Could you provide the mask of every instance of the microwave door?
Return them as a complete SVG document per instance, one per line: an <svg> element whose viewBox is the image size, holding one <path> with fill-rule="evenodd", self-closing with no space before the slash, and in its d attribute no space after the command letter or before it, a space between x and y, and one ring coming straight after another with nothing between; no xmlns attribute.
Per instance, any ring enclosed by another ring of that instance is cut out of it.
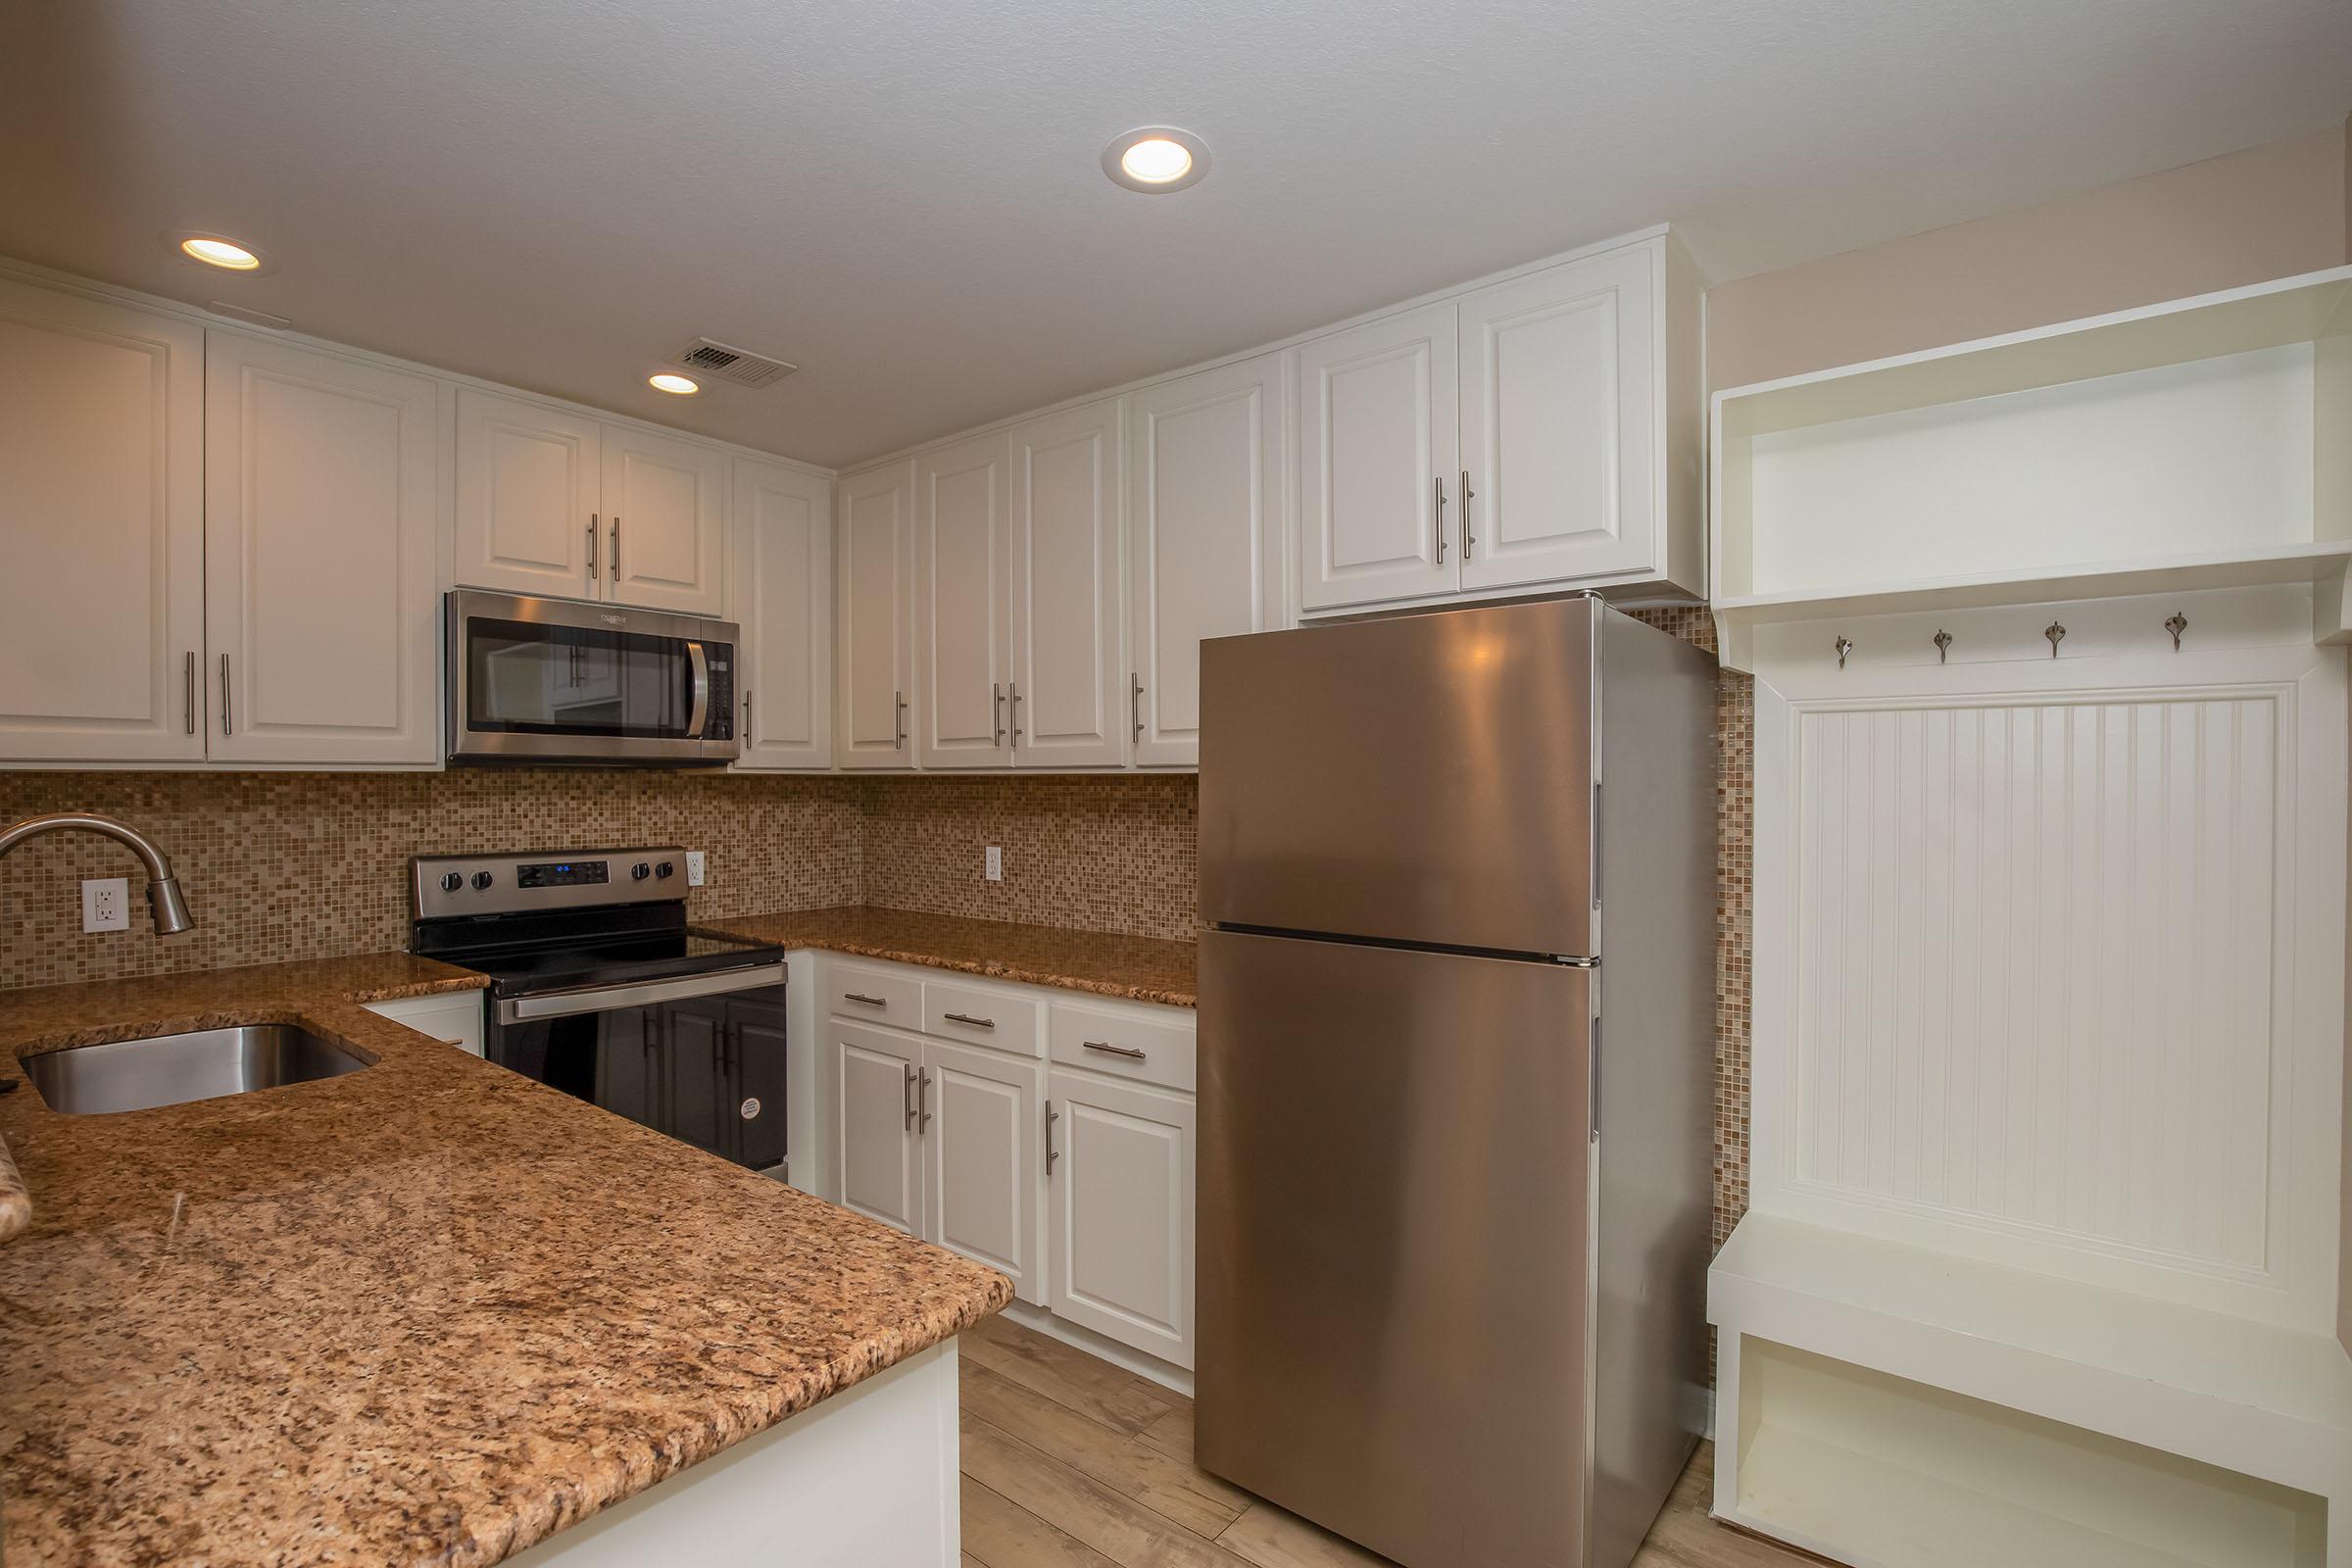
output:
<svg viewBox="0 0 2352 1568"><path fill-rule="evenodd" d="M450 596L452 759L458 760L544 760L686 763L706 761L701 723L712 686L704 622L693 617L463 591Z"/></svg>

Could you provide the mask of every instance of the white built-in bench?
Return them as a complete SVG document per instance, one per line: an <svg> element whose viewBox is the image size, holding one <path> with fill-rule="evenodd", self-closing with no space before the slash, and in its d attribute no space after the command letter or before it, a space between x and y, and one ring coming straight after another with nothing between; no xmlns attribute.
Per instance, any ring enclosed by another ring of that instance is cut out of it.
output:
<svg viewBox="0 0 2352 1568"><path fill-rule="evenodd" d="M2064 1565L2068 1568L2343 1568L2352 1563L2352 1360L2333 1338L1788 1218L1747 1214L1712 1267L1709 1313L1719 1332L1715 1512L1724 1518L1850 1564Z"/></svg>

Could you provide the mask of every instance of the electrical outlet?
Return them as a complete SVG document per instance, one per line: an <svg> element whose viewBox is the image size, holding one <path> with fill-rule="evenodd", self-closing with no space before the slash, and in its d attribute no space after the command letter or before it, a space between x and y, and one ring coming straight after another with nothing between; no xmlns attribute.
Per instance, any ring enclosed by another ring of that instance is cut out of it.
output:
<svg viewBox="0 0 2352 1568"><path fill-rule="evenodd" d="M707 873L706 853L698 851L686 851L687 882L689 888L705 886Z"/></svg>
<svg viewBox="0 0 2352 1568"><path fill-rule="evenodd" d="M127 897L127 878L107 879L86 879L81 884L82 909L82 928L85 933L127 929L129 922Z"/></svg>
<svg viewBox="0 0 2352 1568"><path fill-rule="evenodd" d="M1003 881L1003 862L1001 846L988 846L985 851L984 873L986 880L994 882Z"/></svg>

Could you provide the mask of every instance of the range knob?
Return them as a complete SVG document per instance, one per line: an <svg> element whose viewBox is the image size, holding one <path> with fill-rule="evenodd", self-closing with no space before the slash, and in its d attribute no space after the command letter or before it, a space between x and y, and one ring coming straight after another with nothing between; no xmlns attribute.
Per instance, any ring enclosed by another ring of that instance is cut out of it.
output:
<svg viewBox="0 0 2352 1568"><path fill-rule="evenodd" d="M657 876L663 879L671 877L674 872L673 862L665 860L658 863Z"/></svg>
<svg viewBox="0 0 2352 1568"><path fill-rule="evenodd" d="M450 871L439 877L439 886L443 891L454 893L463 886L464 879L461 873Z"/></svg>
<svg viewBox="0 0 2352 1568"><path fill-rule="evenodd" d="M485 871L477 871L472 877L471 882L474 889L478 891L486 890L492 886L494 879L492 873Z"/></svg>
<svg viewBox="0 0 2352 1568"><path fill-rule="evenodd" d="M635 862L631 869L632 879L641 881L647 878L651 873L651 868L647 862Z"/></svg>

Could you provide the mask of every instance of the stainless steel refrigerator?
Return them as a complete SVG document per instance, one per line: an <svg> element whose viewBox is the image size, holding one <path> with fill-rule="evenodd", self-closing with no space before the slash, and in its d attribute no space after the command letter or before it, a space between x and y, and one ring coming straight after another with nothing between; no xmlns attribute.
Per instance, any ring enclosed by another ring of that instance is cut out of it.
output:
<svg viewBox="0 0 2352 1568"><path fill-rule="evenodd" d="M1619 1568L1631 1558L1704 1427L1708 1374L1703 1277L1711 1243L1715 908L1714 659L1590 598L1431 613L1217 640L1202 645L1200 1048L1197 1448L1202 1466L1411 1568Z"/></svg>

